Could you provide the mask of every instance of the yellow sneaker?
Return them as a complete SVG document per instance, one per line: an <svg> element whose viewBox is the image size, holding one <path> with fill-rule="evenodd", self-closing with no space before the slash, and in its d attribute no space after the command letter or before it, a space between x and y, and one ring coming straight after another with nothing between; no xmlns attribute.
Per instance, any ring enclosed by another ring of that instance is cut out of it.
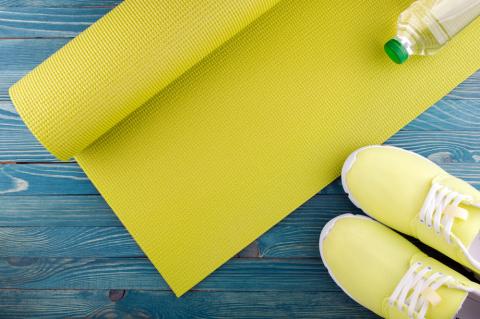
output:
<svg viewBox="0 0 480 319"><path fill-rule="evenodd" d="M477 319L480 311L480 286L470 281L458 273L423 253L406 239L383 225L367 217L356 215L346 214L333 219L324 227L320 236L320 253L324 264L335 282L355 301L384 318L401 319L422 319L426 318L441 319Z"/></svg>
<svg viewBox="0 0 480 319"><path fill-rule="evenodd" d="M478 274L480 269L480 192L467 183L449 174L429 160L415 153L391 146L369 146L357 150L348 157L342 169L342 181L344 189L353 203L371 217L394 229L416 238L462 264Z"/></svg>

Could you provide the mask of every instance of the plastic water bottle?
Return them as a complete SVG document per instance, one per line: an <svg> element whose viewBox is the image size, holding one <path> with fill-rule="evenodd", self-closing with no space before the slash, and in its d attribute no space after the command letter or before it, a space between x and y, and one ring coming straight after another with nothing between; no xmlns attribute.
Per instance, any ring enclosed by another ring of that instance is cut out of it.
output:
<svg viewBox="0 0 480 319"><path fill-rule="evenodd" d="M468 25L480 15L480 0L419 0L415 2L400 15L398 22L397 35L385 44L385 50L388 55L395 63L400 64L404 63L411 55L430 55L434 54L439 50L453 37Z"/></svg>

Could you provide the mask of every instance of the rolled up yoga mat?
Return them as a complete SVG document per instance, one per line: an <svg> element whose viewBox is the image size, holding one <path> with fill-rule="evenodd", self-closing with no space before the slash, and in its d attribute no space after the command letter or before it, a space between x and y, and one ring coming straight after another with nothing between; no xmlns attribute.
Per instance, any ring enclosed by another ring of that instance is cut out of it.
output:
<svg viewBox="0 0 480 319"><path fill-rule="evenodd" d="M438 100L480 67L480 21L475 22L435 57L414 59L402 67L391 63L382 51L383 43L395 33L396 18L411 2L407 0L312 1L308 0L158 0L127 0L60 50L12 87L10 93L16 108L35 136L59 159L75 158L137 242L177 295L184 293L337 177L342 162L349 152L365 144L381 143Z"/></svg>

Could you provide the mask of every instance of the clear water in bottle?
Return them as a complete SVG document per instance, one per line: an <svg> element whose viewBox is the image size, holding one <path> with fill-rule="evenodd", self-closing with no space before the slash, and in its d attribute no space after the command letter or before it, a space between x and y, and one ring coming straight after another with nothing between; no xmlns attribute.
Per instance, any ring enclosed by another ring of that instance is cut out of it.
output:
<svg viewBox="0 0 480 319"><path fill-rule="evenodd" d="M480 0L419 0L415 2L400 15L398 22L397 35L385 44L385 49L387 53L393 61L400 64L404 62L412 55L430 55L434 54L439 50L453 37L468 25L480 15Z"/></svg>

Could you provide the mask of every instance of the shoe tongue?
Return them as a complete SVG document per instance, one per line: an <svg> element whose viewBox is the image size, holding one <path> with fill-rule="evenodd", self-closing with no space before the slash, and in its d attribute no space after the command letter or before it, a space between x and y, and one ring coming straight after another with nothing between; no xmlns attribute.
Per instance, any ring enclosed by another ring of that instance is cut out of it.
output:
<svg viewBox="0 0 480 319"><path fill-rule="evenodd" d="M456 218L453 225L452 230L453 234L458 237L467 248L473 243L480 231L480 207L473 206L468 203L462 203L458 206L468 211L468 218L464 220ZM469 184L462 180L449 175L447 176L440 176L435 178L434 182L437 182L446 187L463 195L469 196L473 199L473 203L477 203L480 204L480 192Z"/></svg>

